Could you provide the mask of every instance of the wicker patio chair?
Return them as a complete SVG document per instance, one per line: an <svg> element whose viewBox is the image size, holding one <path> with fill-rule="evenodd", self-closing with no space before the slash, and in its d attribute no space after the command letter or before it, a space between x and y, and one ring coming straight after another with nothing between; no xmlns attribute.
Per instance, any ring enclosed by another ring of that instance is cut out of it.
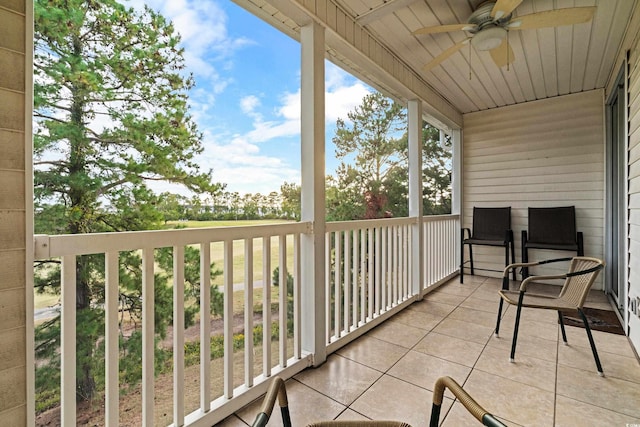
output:
<svg viewBox="0 0 640 427"><path fill-rule="evenodd" d="M578 256L584 256L583 239L583 233L577 231L576 224L575 206L566 206L564 207L532 207L528 208L528 230L522 230L522 248L521 257L522 263L529 263L529 249L538 249L572 251ZM529 275L528 267L522 268L522 278L525 279Z"/></svg>
<svg viewBox="0 0 640 427"><path fill-rule="evenodd" d="M604 375L593 337L586 317L583 311L583 306L592 285L605 264L601 259L587 257L574 257L549 260L530 263L515 263L506 267L503 276L503 288L499 292L500 300L495 333L495 337L499 335L501 315L504 302L517 306L510 359L510 362L514 361L519 326L522 307L526 307L553 310L557 311L563 339L566 346L567 339L561 310L576 310L579 314L583 321L599 375ZM530 276L523 280L518 291L508 291L509 271L518 268L552 263L571 260L568 273L558 275ZM553 279L565 279L564 285L557 296L541 295L527 292L527 286L534 281L550 280Z"/></svg>
<svg viewBox="0 0 640 427"><path fill-rule="evenodd" d="M429 427L438 427L441 408L445 389L448 388L454 395L461 404L480 422L485 426L498 427L506 427L503 423L498 420L475 401L455 380L448 376L444 376L439 378L436 382L434 388L432 409Z"/></svg>
<svg viewBox="0 0 640 427"><path fill-rule="evenodd" d="M473 225L472 229L466 228L462 228L461 233L461 250L460 283L463 283L464 277L464 266L466 262L464 259L464 247L468 245L469 253L470 274L474 275L473 245L477 245L501 247L505 247L505 267L511 262L515 262L515 253L513 237L513 233L511 229L511 207L494 208L473 207ZM513 273L513 280L516 280L515 270ZM509 253L511 256L511 261L509 261ZM465 230L467 236L465 239Z"/></svg>
<svg viewBox="0 0 640 427"><path fill-rule="evenodd" d="M439 419L445 388L448 388L473 416L486 426L499 427L506 427L492 415L482 408L456 381L449 377L442 377L437 380L434 388L431 418L429 426L434 427L439 426ZM251 427L263 427L267 425L277 398L281 411L284 427L292 427L285 384L283 380L276 376L272 380L260 411ZM412 427L408 424L400 421L361 420L357 421L350 420L339 421L334 420L315 422L306 427Z"/></svg>

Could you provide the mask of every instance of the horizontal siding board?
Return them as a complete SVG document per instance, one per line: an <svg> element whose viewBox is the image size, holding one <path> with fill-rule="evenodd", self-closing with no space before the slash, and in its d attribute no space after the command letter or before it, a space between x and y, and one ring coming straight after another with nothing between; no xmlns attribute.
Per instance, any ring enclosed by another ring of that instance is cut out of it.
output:
<svg viewBox="0 0 640 427"><path fill-rule="evenodd" d="M631 210L629 213L629 225L633 224L638 225L640 225L640 210Z"/></svg>
<svg viewBox="0 0 640 427"><path fill-rule="evenodd" d="M25 185L25 175L24 171L8 170L0 170L0 180L3 184L0 188L0 208L17 210L24 209L25 203L25 196L26 192Z"/></svg>
<svg viewBox="0 0 640 427"><path fill-rule="evenodd" d="M564 157L531 160L523 157L518 159L513 159L507 162L479 162L475 159L470 159L468 165L466 164L467 160L465 160L465 170L474 171L482 170L495 171L508 171L514 176L514 169L518 171L517 175L522 174L519 172L529 168L536 169L539 167L557 167L555 171L562 171L567 162ZM590 154L577 154L572 157L573 165L582 164L586 170L596 164L601 165L603 160L603 153L594 153ZM604 166L598 166L600 170L604 169ZM534 170L532 174L536 174ZM507 168L504 166L510 166Z"/></svg>
<svg viewBox="0 0 640 427"><path fill-rule="evenodd" d="M0 210L0 250L25 249L26 216L24 211L8 210Z"/></svg>
<svg viewBox="0 0 640 427"><path fill-rule="evenodd" d="M637 143L635 147L630 147L628 151L628 160L629 164L635 163L636 162L640 160L640 150Z"/></svg>
<svg viewBox="0 0 640 427"><path fill-rule="evenodd" d="M5 130L24 131L25 125L25 107L25 99L24 94L7 90L0 88L0 98L3 102L0 102L0 128Z"/></svg>
<svg viewBox="0 0 640 427"><path fill-rule="evenodd" d="M505 147L501 147L489 149L471 150L465 153L478 162L487 162L492 160L499 161L518 160L518 153L526 154L529 161L536 159L546 159L552 157L564 157L569 164L573 163L573 157L578 149L581 154L603 153L601 147L590 145L584 145L584 140L589 137L593 133L587 133L575 139L582 142L574 144L566 144L565 141L551 140L544 144L536 144L535 141L527 141L525 137L521 141L522 144L526 144L531 148L527 151L522 150L505 152Z"/></svg>
<svg viewBox="0 0 640 427"><path fill-rule="evenodd" d="M629 273L628 294L631 298L640 294L640 160L640 113L640 46L636 43L630 56L630 68L631 72L628 83L629 116L628 129L629 134L628 171L629 175L628 188L628 206L629 210L628 217ZM640 352L640 325L634 317L632 313L628 313L629 321L628 327L630 331L629 335L637 352Z"/></svg>
<svg viewBox="0 0 640 427"><path fill-rule="evenodd" d="M24 250L4 250L0 252L0 266L3 266L0 270L0 291L8 289L24 287L26 271L24 267L26 264L26 256Z"/></svg>
<svg viewBox="0 0 640 427"><path fill-rule="evenodd" d="M568 175L576 182L585 182L597 180L599 174L592 171L586 172L584 165L569 165L560 173L557 168L553 167L529 168L526 170L522 170L522 175L514 177L509 175L511 171L507 170L491 171L467 171L467 177L469 180L468 185L475 186L478 181L482 181L485 184L502 185L506 180L508 184L529 184L556 183L560 179L564 178L564 175ZM543 175L535 174L536 170ZM598 172L603 173L603 167Z"/></svg>
<svg viewBox="0 0 640 427"><path fill-rule="evenodd" d="M604 166L594 154L587 156L579 156L582 161L571 164L565 164L561 171L557 166L562 165L562 162L554 162L553 159L549 159L541 165L535 166L532 164L526 167L520 167L518 168L522 175L529 176L538 176L538 179L545 179L546 176L555 175L573 174L578 175L583 173L588 174L594 173L592 167L597 166L599 171L604 170ZM470 180L493 177L500 178L517 179L521 177L514 177L512 171L507 169L493 169L493 170L469 167L465 169L466 178ZM475 166L478 164L471 164Z"/></svg>
<svg viewBox="0 0 640 427"><path fill-rule="evenodd" d="M11 131L4 129L0 129L0 152L3 154L0 157L0 169L19 170L24 170L25 164L25 156L24 143L25 137L24 132Z"/></svg>
<svg viewBox="0 0 640 427"><path fill-rule="evenodd" d="M474 206L496 207L511 206L517 261L520 261L521 232L527 228L527 207L576 206L578 230L585 234L585 254L602 257L604 253L605 142L604 135L604 111L602 90L582 93L464 115L463 152L463 224L470 227ZM504 263L503 252L494 248L474 249L474 256L492 270L502 270ZM536 250L532 255L532 260L576 255L570 252ZM567 271L565 267L541 270L544 274ZM602 286L601 279L595 287Z"/></svg>

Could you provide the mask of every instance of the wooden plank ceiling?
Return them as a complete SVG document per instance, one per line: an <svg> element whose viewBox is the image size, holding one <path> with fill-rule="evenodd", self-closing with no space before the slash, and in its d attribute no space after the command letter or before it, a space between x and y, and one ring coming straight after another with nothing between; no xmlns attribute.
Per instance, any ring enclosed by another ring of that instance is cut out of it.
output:
<svg viewBox="0 0 640 427"><path fill-rule="evenodd" d="M404 64L461 114L605 87L618 72L615 60L637 0L523 0L513 12L512 22L522 16L548 11L580 7L596 7L592 20L584 23L546 28L508 31L508 39L515 59L510 66L497 67L488 51L479 51L470 46L465 46L433 68L425 70L424 66L444 51L469 38L471 34L463 30L432 34L413 34L415 30L426 27L468 23L469 16L488 0L233 0L238 4L298 40L300 28L314 18L322 21L325 17L310 18L308 14L322 15L335 5L357 26L361 27ZM326 54L350 72L375 86L379 78L339 53L328 45ZM389 87L388 82L378 82L380 87Z"/></svg>
<svg viewBox="0 0 640 427"><path fill-rule="evenodd" d="M556 9L592 6L598 7L591 22L550 28L509 31L508 39L513 49L515 61L508 67L498 68L487 51L478 51L470 46L466 46L432 69L425 71L423 66L444 51L470 36L464 30L437 34L414 35L413 31L423 27L466 23L469 16L484 0L332 0L420 75L429 84L461 112L466 113L604 87L612 73L616 54L636 0L524 0L513 12L514 17Z"/></svg>

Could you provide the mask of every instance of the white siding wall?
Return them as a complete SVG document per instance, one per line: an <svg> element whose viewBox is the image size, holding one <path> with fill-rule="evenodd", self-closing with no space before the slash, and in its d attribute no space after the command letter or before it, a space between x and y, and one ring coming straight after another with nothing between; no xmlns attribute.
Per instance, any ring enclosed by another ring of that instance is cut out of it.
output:
<svg viewBox="0 0 640 427"><path fill-rule="evenodd" d="M26 54L25 29L27 24L25 0L0 1L0 180L3 184L0 190L0 418L2 426L27 426L27 403L29 376L27 352L29 331L26 322L27 303L26 294L27 224L27 200L25 186L31 184L26 168L27 162L25 154L25 93L26 89L25 71L28 60Z"/></svg>
<svg viewBox="0 0 640 427"><path fill-rule="evenodd" d="M629 201L629 280L628 295L630 300L639 301L640 297L640 44L636 41L635 45L631 50L629 65L629 123L628 127L629 137ZM629 335L636 349L640 354L640 319L637 313L640 313L640 309L636 308L636 313L629 312Z"/></svg>
<svg viewBox="0 0 640 427"><path fill-rule="evenodd" d="M576 206L577 229L584 233L585 255L602 258L604 253L604 225L605 151L603 90L585 92L464 115L463 156L463 225L471 228L473 207L512 206L512 224L516 245L516 262L521 260L521 231L527 228L527 207ZM474 246L475 265L500 271L504 265L504 252L499 248ZM576 255L570 252L530 250L530 261ZM531 271L536 274L563 271L563 265L559 271L550 267ZM499 277L500 273L480 272L485 275ZM602 288L602 277L595 286Z"/></svg>

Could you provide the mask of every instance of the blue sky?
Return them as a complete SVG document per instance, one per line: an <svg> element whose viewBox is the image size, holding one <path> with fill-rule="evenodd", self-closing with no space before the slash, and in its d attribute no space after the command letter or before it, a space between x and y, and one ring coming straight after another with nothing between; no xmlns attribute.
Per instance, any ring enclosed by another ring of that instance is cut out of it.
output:
<svg viewBox="0 0 640 427"><path fill-rule="evenodd" d="M192 115L204 137L203 142L204 150L198 162L204 170L213 169L214 181L227 184L226 191L267 194L272 191L278 191L283 182L300 182L300 44L228 0L132 0L125 3L141 9L143 3L172 20L181 36L188 70L193 73L196 83L190 97ZM346 118L346 113L354 108L371 89L366 85L335 66L326 62L327 173L331 175L338 163L334 157L335 150L331 142L337 117ZM164 184L157 191L179 190Z"/></svg>

